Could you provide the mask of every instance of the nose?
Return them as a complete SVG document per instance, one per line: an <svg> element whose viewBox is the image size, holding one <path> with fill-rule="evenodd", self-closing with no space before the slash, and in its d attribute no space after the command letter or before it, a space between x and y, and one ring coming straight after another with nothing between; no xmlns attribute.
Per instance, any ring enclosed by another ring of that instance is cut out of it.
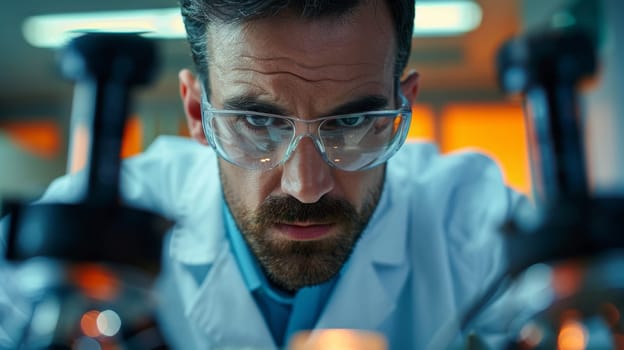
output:
<svg viewBox="0 0 624 350"><path fill-rule="evenodd" d="M298 144L288 160L284 163L281 181L281 188L283 192L292 196L303 203L315 203L324 195L331 191L334 187L334 180L330 166L325 162L316 148L313 141L310 137L303 137Z"/></svg>

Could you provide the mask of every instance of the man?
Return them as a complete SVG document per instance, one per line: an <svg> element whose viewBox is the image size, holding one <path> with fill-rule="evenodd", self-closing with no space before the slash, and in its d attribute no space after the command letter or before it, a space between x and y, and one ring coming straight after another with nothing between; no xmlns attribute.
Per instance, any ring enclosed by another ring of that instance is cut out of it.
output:
<svg viewBox="0 0 624 350"><path fill-rule="evenodd" d="M184 69L179 75L181 96L192 140L160 138L145 154L124 163L122 186L124 198L128 203L157 210L177 221L167 241L164 271L160 283L162 324L173 346L182 349L231 348L273 348L286 346L296 332L311 329L342 328L372 330L384 335L391 349L423 349L448 320L461 313L499 270L500 248L494 232L513 208L516 197L504 186L495 164L480 155L438 156L434 147L422 144L402 146L410 120L410 108L418 92L418 74L402 74L410 51L414 1L352 0L266 1L182 0L182 10L198 75ZM77 197L80 180L66 177L53 184L43 199L50 201ZM501 323L480 328L487 336L503 330Z"/></svg>

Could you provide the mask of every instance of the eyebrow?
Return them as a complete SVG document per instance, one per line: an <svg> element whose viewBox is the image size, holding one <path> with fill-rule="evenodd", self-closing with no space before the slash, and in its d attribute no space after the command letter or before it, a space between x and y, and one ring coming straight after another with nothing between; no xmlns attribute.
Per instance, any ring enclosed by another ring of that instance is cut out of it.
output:
<svg viewBox="0 0 624 350"><path fill-rule="evenodd" d="M272 103L259 101L256 97L247 95L243 95L230 98L224 101L223 108L227 110L232 110L249 111L282 115L286 115L288 114L286 110Z"/></svg>
<svg viewBox="0 0 624 350"><path fill-rule="evenodd" d="M223 108L227 110L235 110L250 111L280 115L289 115L290 113L285 109L275 104L268 102L259 101L255 96L243 95L230 98L224 101ZM330 116L380 110L387 107L389 102L387 97L380 95L367 95L348 102L337 107L328 112L325 116Z"/></svg>
<svg viewBox="0 0 624 350"><path fill-rule="evenodd" d="M368 96L364 96L352 101L346 103L335 108L328 113L329 116L334 115L339 115L370 111L374 111L382 109L388 106L388 98L381 95L370 95Z"/></svg>

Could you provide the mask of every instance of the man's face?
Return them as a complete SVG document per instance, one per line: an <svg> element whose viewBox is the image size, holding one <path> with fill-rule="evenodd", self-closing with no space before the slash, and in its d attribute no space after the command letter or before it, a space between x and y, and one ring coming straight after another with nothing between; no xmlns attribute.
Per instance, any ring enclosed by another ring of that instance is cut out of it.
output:
<svg viewBox="0 0 624 350"><path fill-rule="evenodd" d="M209 28L210 74L211 103L215 108L256 110L264 112L281 113L305 119L313 119L333 114L397 108L393 75L395 52L395 40L390 14L383 1L365 1L363 5L341 18L304 20L288 14L253 21L240 25L213 25ZM370 219L382 191L385 167L381 166L366 171L346 172L331 167L325 163L311 139L304 137L288 160L282 165L265 172L246 170L219 159L220 174L225 198L244 237L271 281L283 289L292 290L326 281L336 274L350 254L360 234ZM361 103L371 96L385 98L387 105L383 106Z"/></svg>

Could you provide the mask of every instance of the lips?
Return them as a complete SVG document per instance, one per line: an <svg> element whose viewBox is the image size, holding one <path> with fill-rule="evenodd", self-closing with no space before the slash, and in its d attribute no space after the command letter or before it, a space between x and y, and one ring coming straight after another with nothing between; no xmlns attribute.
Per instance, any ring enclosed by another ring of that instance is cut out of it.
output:
<svg viewBox="0 0 624 350"><path fill-rule="evenodd" d="M286 236L290 239L295 240L301 241L312 240L316 240L321 239L330 234L334 225L332 224L276 224L275 227L277 231Z"/></svg>

